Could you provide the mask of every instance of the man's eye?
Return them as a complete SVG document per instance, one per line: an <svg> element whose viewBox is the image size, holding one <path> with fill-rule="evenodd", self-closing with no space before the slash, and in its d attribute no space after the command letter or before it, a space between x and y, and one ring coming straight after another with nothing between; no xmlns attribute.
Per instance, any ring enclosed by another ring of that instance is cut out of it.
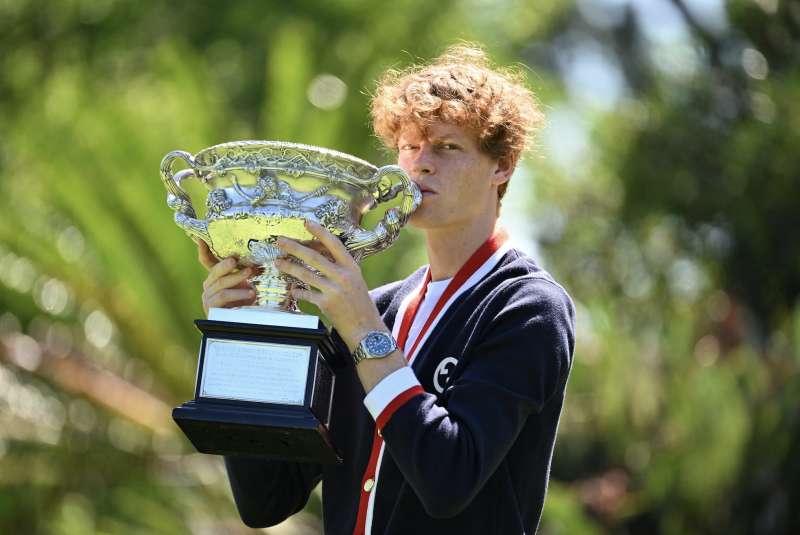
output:
<svg viewBox="0 0 800 535"><path fill-rule="evenodd" d="M400 146L400 150L404 150L402 151L408 150L412 150L415 148L414 145L410 144L404 144Z"/></svg>
<svg viewBox="0 0 800 535"><path fill-rule="evenodd" d="M458 150L460 147L458 145L450 143L447 143L440 146L445 150Z"/></svg>

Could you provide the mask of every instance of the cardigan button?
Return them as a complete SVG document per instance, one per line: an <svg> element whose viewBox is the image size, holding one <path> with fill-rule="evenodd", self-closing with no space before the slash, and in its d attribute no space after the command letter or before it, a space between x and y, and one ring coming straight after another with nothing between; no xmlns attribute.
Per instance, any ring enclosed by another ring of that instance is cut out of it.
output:
<svg viewBox="0 0 800 535"><path fill-rule="evenodd" d="M365 492L370 492L374 486L374 481L371 477L364 482L363 488Z"/></svg>

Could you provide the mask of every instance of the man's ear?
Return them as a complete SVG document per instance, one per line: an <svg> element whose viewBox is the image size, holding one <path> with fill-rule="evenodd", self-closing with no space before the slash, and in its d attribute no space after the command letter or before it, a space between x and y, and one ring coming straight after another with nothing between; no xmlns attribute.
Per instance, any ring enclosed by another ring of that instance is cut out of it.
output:
<svg viewBox="0 0 800 535"><path fill-rule="evenodd" d="M516 160L509 157L501 158L496 161L495 168L492 177L492 185L498 186L509 181L516 167Z"/></svg>

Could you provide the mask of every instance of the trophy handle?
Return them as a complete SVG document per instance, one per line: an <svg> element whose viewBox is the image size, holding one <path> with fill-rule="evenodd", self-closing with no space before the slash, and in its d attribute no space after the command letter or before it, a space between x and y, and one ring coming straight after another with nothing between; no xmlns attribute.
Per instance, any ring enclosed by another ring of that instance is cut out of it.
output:
<svg viewBox="0 0 800 535"><path fill-rule="evenodd" d="M196 177L194 157L187 152L178 150L168 153L162 160L160 168L162 181L168 192L167 199L167 205L175 211L175 222L181 228L194 240L201 239L210 246L211 242L207 222L197 218L189 196L181 186L183 180L189 178ZM171 167L174 160L182 159L190 165L190 169L185 169L173 174Z"/></svg>
<svg viewBox="0 0 800 535"><path fill-rule="evenodd" d="M401 228L406 224L410 216L422 202L422 196L418 186L411 181L406 173L397 165L387 165L378 169L371 180L378 184L377 203L381 203L395 198L398 194L402 194L401 202L399 207L389 209L372 230L355 227L345 240L345 244L348 250L359 260L385 249L393 243L397 237ZM398 179L399 183L389 187L393 178ZM387 186L381 188L382 183Z"/></svg>

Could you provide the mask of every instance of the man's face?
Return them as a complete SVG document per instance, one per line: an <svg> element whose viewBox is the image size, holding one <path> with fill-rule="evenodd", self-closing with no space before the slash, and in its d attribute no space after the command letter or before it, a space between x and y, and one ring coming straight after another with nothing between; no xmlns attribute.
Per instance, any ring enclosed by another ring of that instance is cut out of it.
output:
<svg viewBox="0 0 800 535"><path fill-rule="evenodd" d="M488 211L496 210L497 198L496 186L507 180L510 172L500 169L497 161L480 151L476 134L469 130L452 124L437 122L429 126L426 132L422 132L414 124L402 129L398 138L398 165L405 170L423 192L422 204L411 217L410 224L423 229L455 229L467 227L476 218L485 216Z"/></svg>

